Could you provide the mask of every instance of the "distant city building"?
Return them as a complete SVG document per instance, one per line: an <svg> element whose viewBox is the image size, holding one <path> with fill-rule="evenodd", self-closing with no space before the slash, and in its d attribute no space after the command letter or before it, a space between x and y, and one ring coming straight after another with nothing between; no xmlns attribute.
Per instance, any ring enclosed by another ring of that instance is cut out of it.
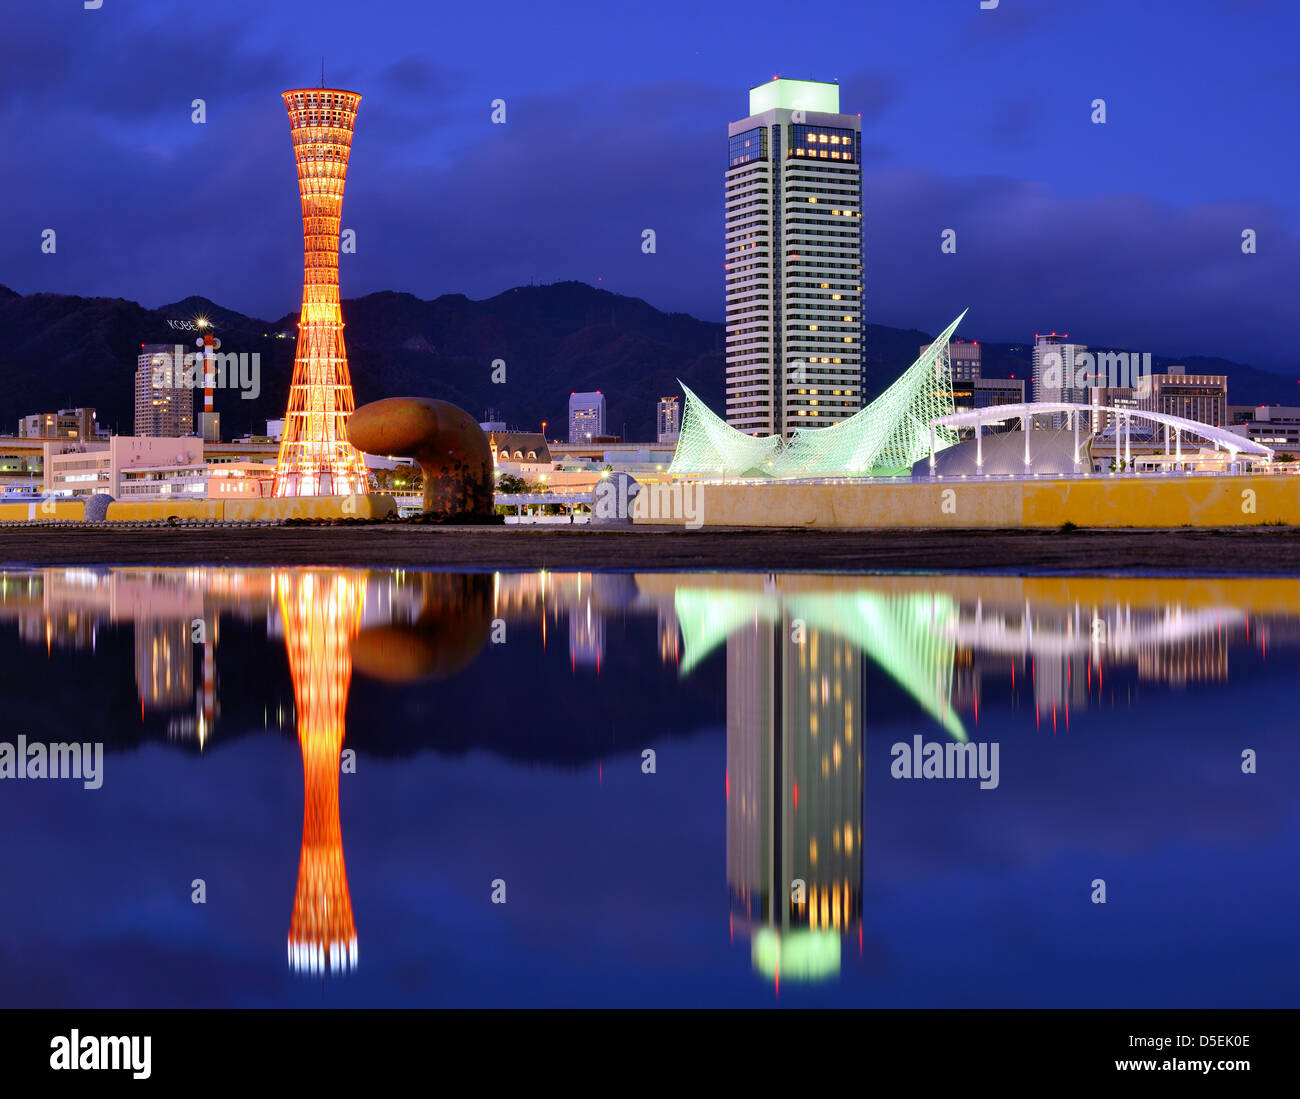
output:
<svg viewBox="0 0 1300 1099"><path fill-rule="evenodd" d="M675 442L680 437L680 419L681 411L680 402L677 396L659 398L657 409L657 443Z"/></svg>
<svg viewBox="0 0 1300 1099"><path fill-rule="evenodd" d="M1076 363L1076 357L1087 350L1087 345L1069 342L1068 334L1036 334L1032 357L1032 400L1036 402L1064 402L1081 403L1086 400L1087 386L1073 384L1081 365ZM1065 413L1060 413L1050 417L1054 427L1065 423Z"/></svg>
<svg viewBox="0 0 1300 1099"><path fill-rule="evenodd" d="M1300 451L1300 407L1272 405L1250 406L1230 405L1229 409L1230 423L1229 429L1254 441L1278 450L1293 454Z"/></svg>
<svg viewBox="0 0 1300 1099"><path fill-rule="evenodd" d="M237 462L208 463L200 459L182 464L129 466L121 469L115 498L126 501L179 498L216 500L269 498L272 494L275 474L275 463Z"/></svg>
<svg viewBox="0 0 1300 1099"><path fill-rule="evenodd" d="M728 126L728 158L725 172L726 346L726 420L732 427L752 435L788 435L796 429L829 426L853 415L862 406L863 373L861 117L841 113L837 84L774 78L749 92L749 116Z"/></svg>
<svg viewBox="0 0 1300 1099"><path fill-rule="evenodd" d="M1009 404L1018 404L1025 402L1025 383L1023 379L1007 378L982 378L977 375L971 381L974 393L974 408L983 408Z"/></svg>
<svg viewBox="0 0 1300 1099"><path fill-rule="evenodd" d="M672 462L676 443L634 443L614 442L610 443L594 441L590 444L573 444L553 443L548 447L551 458L561 467L573 469L594 466L599 469L609 466L613 469L648 475L665 471Z"/></svg>
<svg viewBox="0 0 1300 1099"><path fill-rule="evenodd" d="M43 450L45 490L61 496L84 497L104 492L116 498L122 469L128 466L141 465L181 464L203 460L202 443L196 438L173 438L117 436L105 441L68 443L45 443Z"/></svg>
<svg viewBox="0 0 1300 1099"><path fill-rule="evenodd" d="M265 434L250 433L243 435L231 442L235 444L252 444L267 445L279 442L281 438L283 421L267 421Z"/></svg>
<svg viewBox="0 0 1300 1099"><path fill-rule="evenodd" d="M195 435L195 389L174 383L183 377L185 363L173 363L176 351L175 345L142 344L138 357L135 381L135 437L174 438ZM155 381L169 381L167 385L154 385Z"/></svg>
<svg viewBox="0 0 1300 1099"><path fill-rule="evenodd" d="M953 386L954 412L964 412L1004 405L1022 404L1025 400L1025 384L1023 379L999 378L982 378L978 376L979 365L977 361L974 366L975 376L959 380L954 378ZM992 431L1013 430L1017 425L1017 421L1009 421L1003 424L989 424L987 430Z"/></svg>
<svg viewBox="0 0 1300 1099"><path fill-rule="evenodd" d="M949 348L953 382L972 381L981 377L981 350L978 341L950 340ZM927 343L920 346L919 353L923 355L931 345Z"/></svg>
<svg viewBox="0 0 1300 1099"><path fill-rule="evenodd" d="M92 408L77 408L30 415L20 419L18 434L20 438L96 439L99 434L96 411Z"/></svg>
<svg viewBox="0 0 1300 1099"><path fill-rule="evenodd" d="M79 499L100 493L131 500L170 498L203 499L256 498L270 495L275 465L248 461L205 462L202 442L194 436L177 438L115 436L105 440L83 443L46 442L43 449L45 492Z"/></svg>
<svg viewBox="0 0 1300 1099"><path fill-rule="evenodd" d="M569 436L569 443L578 443L587 442L605 434L606 404L603 394L599 391L571 393L568 406Z"/></svg>
<svg viewBox="0 0 1300 1099"><path fill-rule="evenodd" d="M1186 373L1184 366L1169 366L1165 374L1152 374L1141 379L1136 395L1140 409L1178 416L1217 426L1225 426L1228 422L1227 377L1223 375L1191 375Z"/></svg>
<svg viewBox="0 0 1300 1099"><path fill-rule="evenodd" d="M1131 387L1111 386L1095 386L1085 390L1081 400L1099 409L1096 418L1097 423L1090 423L1093 414L1088 413L1085 422L1089 423L1090 430L1098 434L1113 430L1116 420L1115 414L1103 410L1112 408L1131 409L1141 408L1136 389Z"/></svg>
<svg viewBox="0 0 1300 1099"><path fill-rule="evenodd" d="M222 441L220 421L220 413L206 411L199 413L200 429L200 434L205 442L218 443Z"/></svg>

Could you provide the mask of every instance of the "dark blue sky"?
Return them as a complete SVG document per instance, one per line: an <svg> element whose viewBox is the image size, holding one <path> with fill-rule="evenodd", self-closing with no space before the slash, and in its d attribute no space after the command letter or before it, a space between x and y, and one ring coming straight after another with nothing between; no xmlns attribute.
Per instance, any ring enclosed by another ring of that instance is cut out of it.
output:
<svg viewBox="0 0 1300 1099"><path fill-rule="evenodd" d="M864 116L868 321L936 330L969 304L965 336L1022 341L1038 330L1066 330L1094 346L1229 356L1289 372L1297 365L1287 333L1300 295L1300 155L1295 138L1300 69L1294 50L1300 14L1283 0L1005 0L988 12L975 0L876 1L847 7L838 24L812 22L799 6L776 2L546 3L315 2L103 0L103 6L11 0L0 14L0 119L7 156L1 180L0 281L23 293L41 290L126 297L153 307L195 293L269 319L297 309L301 274L300 214L282 89L319 82L322 53L328 83L363 93L343 219L357 234L357 254L342 257L344 297L385 289L485 297L529 280L581 279L714 320L722 317L722 195L726 122L747 114L747 88L774 75L840 80L843 110ZM940 255L940 233L957 229L958 254ZM41 255L40 232L57 230L58 253ZM190 123L193 98L207 100L207 125ZM491 125L490 102L506 99L507 124ZM1258 232L1258 254L1241 254L1241 231ZM642 229L656 229L658 253L641 254ZM1092 124L1090 103L1105 98L1108 123Z"/></svg>

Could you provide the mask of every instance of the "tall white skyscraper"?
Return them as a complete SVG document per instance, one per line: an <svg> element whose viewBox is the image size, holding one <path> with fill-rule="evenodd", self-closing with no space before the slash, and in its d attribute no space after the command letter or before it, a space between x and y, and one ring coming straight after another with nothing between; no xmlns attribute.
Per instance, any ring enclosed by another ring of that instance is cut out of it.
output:
<svg viewBox="0 0 1300 1099"><path fill-rule="evenodd" d="M1089 403L1090 393L1088 385L1075 385L1082 364L1076 363L1076 357L1087 350L1087 345L1070 342L1068 334L1036 334L1032 360L1032 400L1036 402L1056 402ZM1051 416L1052 426L1061 427L1066 423L1066 414L1062 412Z"/></svg>
<svg viewBox="0 0 1300 1099"><path fill-rule="evenodd" d="M789 434L799 428L829 426L852 415L861 407L863 384L861 117L839 113L839 88L836 84L775 78L749 92L749 117L730 124L726 185L727 388L727 423L752 435Z"/></svg>

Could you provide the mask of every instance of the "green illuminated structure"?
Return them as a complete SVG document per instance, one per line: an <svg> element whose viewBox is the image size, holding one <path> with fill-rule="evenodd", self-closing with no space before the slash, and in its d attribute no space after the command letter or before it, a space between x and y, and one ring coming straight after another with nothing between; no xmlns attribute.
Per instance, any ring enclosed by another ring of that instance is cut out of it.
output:
<svg viewBox="0 0 1300 1099"><path fill-rule="evenodd" d="M841 966L841 937L837 931L799 929L782 933L771 927L762 927L754 933L751 951L752 961L755 971L770 979L780 975L789 979L809 981L820 980L838 976Z"/></svg>
<svg viewBox="0 0 1300 1099"><path fill-rule="evenodd" d="M749 94L749 114L755 116L772 109L795 109L832 114L839 114L839 84L774 77L772 81L753 88Z"/></svg>
<svg viewBox="0 0 1300 1099"><path fill-rule="evenodd" d="M965 314L964 310L880 397L848 419L830 427L796 430L787 441L778 435L751 436L732 427L705 406L689 388L682 386L686 399L679 440L669 472L676 475L789 478L841 476L909 476L914 463L931 454L931 421L955 414L949 340ZM934 449L941 450L957 442L955 430L940 426L934 430Z"/></svg>
<svg viewBox="0 0 1300 1099"><path fill-rule="evenodd" d="M683 650L678 674L686 677L739 627L759 623L780 624L784 621L803 621L809 630L819 630L848 641L882 668L915 702L955 740L964 744L968 739L962 720L950 704L956 643L951 633L958 609L952 598L939 593L896 595L866 589L846 595L760 593L719 589L679 587L675 594L675 611L681 627Z"/></svg>

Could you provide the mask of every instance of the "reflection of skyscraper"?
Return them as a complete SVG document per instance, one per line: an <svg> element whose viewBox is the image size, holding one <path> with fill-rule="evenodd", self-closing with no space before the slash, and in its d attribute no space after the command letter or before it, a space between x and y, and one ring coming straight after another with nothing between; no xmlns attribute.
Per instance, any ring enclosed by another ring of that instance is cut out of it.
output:
<svg viewBox="0 0 1300 1099"><path fill-rule="evenodd" d="M569 618L570 647L571 663L575 666L589 666L599 669L603 657L605 641L605 619L599 610L593 610L590 599L584 605L572 607Z"/></svg>
<svg viewBox="0 0 1300 1099"><path fill-rule="evenodd" d="M350 646L359 632L365 592L365 575L296 570L278 575L277 586L295 698L304 771L304 818L299 874L288 944L289 963L297 970L315 973L345 971L357 965L357 942L344 861L339 806L339 777L347 700L352 670Z"/></svg>
<svg viewBox="0 0 1300 1099"><path fill-rule="evenodd" d="M727 642L727 868L733 917L753 934L752 954L756 969L773 978L813 979L839 972L841 936L861 920L862 720L864 691L861 657L852 643L783 614L776 622L758 620L732 633ZM803 882L802 903L795 883Z"/></svg>
<svg viewBox="0 0 1300 1099"><path fill-rule="evenodd" d="M680 657L679 626L674 613L665 608L661 607L657 611L657 620L660 661L665 664L678 664Z"/></svg>
<svg viewBox="0 0 1300 1099"><path fill-rule="evenodd" d="M194 697L194 649L189 622L172 619L140 619L135 624L135 672L138 693L142 704L149 709L175 709L190 706Z"/></svg>

